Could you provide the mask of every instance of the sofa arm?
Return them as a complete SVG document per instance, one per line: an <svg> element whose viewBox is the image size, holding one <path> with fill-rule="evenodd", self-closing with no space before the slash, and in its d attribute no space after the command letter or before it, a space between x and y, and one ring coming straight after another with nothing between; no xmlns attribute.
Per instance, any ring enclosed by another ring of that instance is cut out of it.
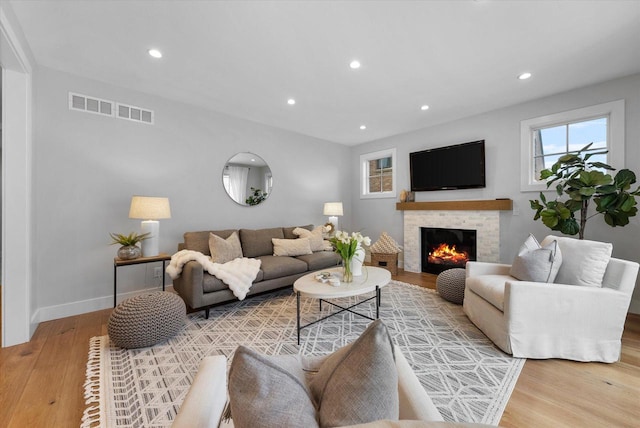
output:
<svg viewBox="0 0 640 428"><path fill-rule="evenodd" d="M216 428L220 423L227 400L227 360L223 355L208 356L202 360L197 373L173 423L171 428L203 428L207 427Z"/></svg>
<svg viewBox="0 0 640 428"><path fill-rule="evenodd" d="M206 305L203 300L203 279L204 271L202 266L196 261L189 261L184 265L180 276L173 280L174 290L180 295L190 308L196 309Z"/></svg>
<svg viewBox="0 0 640 428"><path fill-rule="evenodd" d="M440 413L420 383L420 382L402 353L399 347L395 346L395 355L398 375L399 415L399 419L404 420L439 421L445 421Z"/></svg>
<svg viewBox="0 0 640 428"><path fill-rule="evenodd" d="M470 261L466 263L466 277L476 276L483 275L509 275L511 265L507 264L503 264L486 262L474 262Z"/></svg>

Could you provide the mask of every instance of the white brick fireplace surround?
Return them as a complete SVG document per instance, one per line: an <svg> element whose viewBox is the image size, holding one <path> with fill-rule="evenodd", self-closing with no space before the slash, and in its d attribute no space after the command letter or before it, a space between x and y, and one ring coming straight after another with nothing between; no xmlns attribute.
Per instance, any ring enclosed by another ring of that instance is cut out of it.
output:
<svg viewBox="0 0 640 428"><path fill-rule="evenodd" d="M458 208L451 210L430 207L424 210L411 207L406 203L398 204L397 209L404 209L404 270L412 272L421 272L421 227L448 228L476 230L477 236L477 261L499 262L500 256L500 209L511 209L511 200L504 202L509 208L498 208L494 210L483 208L479 210Z"/></svg>

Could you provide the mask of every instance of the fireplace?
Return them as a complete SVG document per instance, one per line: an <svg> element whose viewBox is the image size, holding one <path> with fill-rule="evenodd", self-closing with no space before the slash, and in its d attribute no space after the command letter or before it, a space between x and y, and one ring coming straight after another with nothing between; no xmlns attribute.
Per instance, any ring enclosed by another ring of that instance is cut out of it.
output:
<svg viewBox="0 0 640 428"><path fill-rule="evenodd" d="M422 271L437 274L445 270L453 268L464 268L467 261L473 261L477 260L476 255L477 250L476 239L476 230L441 228L421 227L421 249Z"/></svg>

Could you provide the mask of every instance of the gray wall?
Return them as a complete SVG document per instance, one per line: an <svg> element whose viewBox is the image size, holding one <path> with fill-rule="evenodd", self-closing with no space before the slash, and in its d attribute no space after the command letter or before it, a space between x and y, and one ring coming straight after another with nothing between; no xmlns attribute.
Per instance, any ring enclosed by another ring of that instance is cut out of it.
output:
<svg viewBox="0 0 640 428"><path fill-rule="evenodd" d="M395 210L396 199L359 199L358 159L361 154L393 147L397 147L398 189L409 189L409 152L482 139L486 140L486 159L487 187L483 189L428 192L419 192L416 196L416 201L512 198L515 206L513 213L501 213L501 261L509 264L521 243L530 232L540 239L551 232L542 223L533 221L533 212L529 206L529 199L537 197L537 192L520 192L520 121L527 119L621 99L625 100L626 131L625 157L626 167L640 174L640 74L638 74L479 115L405 134L391 137L355 147L351 153L352 177L352 220L374 240L385 230L399 242L403 241L403 212ZM640 262L640 217L636 216L626 228L610 228L599 218L593 218L587 224L586 239L610 242L614 244L613 256ZM636 286L632 311L640 314L640 287Z"/></svg>
<svg viewBox="0 0 640 428"><path fill-rule="evenodd" d="M33 294L39 313L34 317L39 321L108 307L112 298L112 261L118 247L109 245L109 232L139 231L140 220L127 219L130 199L133 194L170 197L172 219L160 220L160 251L174 253L185 231L232 228L254 228L324 223L326 219L321 212L325 201L346 200L349 196L347 165L350 151L348 147L296 134L48 69L42 68L37 71L35 82L36 91L33 156L35 276ZM221 174L225 163L234 153L249 150L264 158L273 172L274 186L268 200L256 207L241 207L228 197L222 185ZM68 110L68 91L152 109L155 113L155 126ZM119 269L119 292L132 292L155 285L152 270L143 266Z"/></svg>

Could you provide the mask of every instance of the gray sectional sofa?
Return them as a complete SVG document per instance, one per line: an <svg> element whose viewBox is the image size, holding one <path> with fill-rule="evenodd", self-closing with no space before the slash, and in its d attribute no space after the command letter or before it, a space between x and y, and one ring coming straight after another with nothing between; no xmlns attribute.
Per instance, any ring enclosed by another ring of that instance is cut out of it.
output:
<svg viewBox="0 0 640 428"><path fill-rule="evenodd" d="M261 259L261 268L246 297L257 294L293 285L294 281L307 273L337 266L341 261L340 257L332 251L321 251L295 257L281 256L274 256L272 238L287 239L297 239L293 232L296 227L278 227L256 230L250 229L185 232L184 241L178 245L178 250L194 250L210 256L209 234L212 233L226 239L234 232L238 233L244 257ZM182 274L173 281L173 287L191 309L204 309L208 319L210 307L231 301L237 301L236 297L224 282L206 272L198 262L190 261L184 265ZM314 225L298 226L312 231Z"/></svg>

